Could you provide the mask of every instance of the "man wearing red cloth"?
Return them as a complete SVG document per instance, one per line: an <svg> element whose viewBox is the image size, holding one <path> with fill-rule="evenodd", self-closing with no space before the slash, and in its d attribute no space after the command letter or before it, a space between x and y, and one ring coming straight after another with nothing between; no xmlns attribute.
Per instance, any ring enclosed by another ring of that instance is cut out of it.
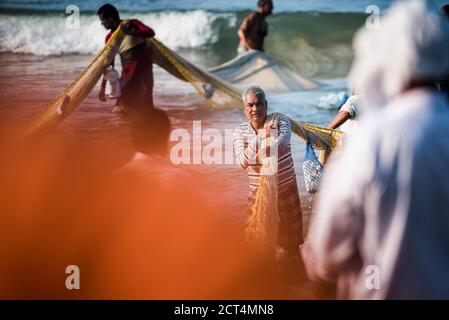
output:
<svg viewBox="0 0 449 320"><path fill-rule="evenodd" d="M153 109L153 59L151 51L144 39L156 36L152 29L136 19L131 19L121 27L126 35L119 47L118 54L119 52L122 67L122 71L120 79L121 95L117 102L115 111L142 110ZM99 8L97 13L103 26L110 31L105 40L107 42L115 30L119 27L122 21L116 8L108 3ZM102 102L106 100L105 92L106 80L103 78L99 94L99 98Z"/></svg>

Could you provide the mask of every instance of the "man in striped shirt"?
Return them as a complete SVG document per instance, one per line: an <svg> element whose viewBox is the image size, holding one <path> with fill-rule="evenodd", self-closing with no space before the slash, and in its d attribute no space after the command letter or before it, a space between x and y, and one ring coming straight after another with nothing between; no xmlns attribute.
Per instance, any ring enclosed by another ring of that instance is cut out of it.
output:
<svg viewBox="0 0 449 320"><path fill-rule="evenodd" d="M282 115L273 118L267 115L267 103L264 91L259 87L249 87L242 95L244 112L249 121L236 128L233 135L234 145L234 152L238 163L243 169L247 170L250 186L248 211L251 215L251 207L255 199L260 180L262 166L260 160L264 154L270 154L269 148L260 148L262 140L269 137L271 129L278 133L276 140L278 164L277 170L278 192L278 202L279 224L277 236L277 245L286 252L288 256L298 256L299 246L303 242L302 213L299 194L291 151L290 141L291 135L291 124L288 118ZM271 125L267 125L267 121L272 121Z"/></svg>

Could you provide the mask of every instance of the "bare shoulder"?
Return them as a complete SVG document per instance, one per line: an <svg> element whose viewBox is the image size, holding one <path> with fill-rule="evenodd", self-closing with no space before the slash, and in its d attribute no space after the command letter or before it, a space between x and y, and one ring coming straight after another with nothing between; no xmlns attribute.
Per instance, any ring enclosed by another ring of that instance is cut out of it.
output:
<svg viewBox="0 0 449 320"><path fill-rule="evenodd" d="M249 13L245 19L249 19L253 20L258 18L258 13L254 11L255 12L251 12L250 15Z"/></svg>
<svg viewBox="0 0 449 320"><path fill-rule="evenodd" d="M257 12L253 12L249 14L248 14L244 19L242 23L243 26L249 25L253 23L257 20L258 16Z"/></svg>

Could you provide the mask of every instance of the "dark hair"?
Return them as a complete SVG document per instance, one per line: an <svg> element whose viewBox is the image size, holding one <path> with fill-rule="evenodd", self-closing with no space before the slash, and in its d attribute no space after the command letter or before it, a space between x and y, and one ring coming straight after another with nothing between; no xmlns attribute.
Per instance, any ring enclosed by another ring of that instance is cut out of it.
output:
<svg viewBox="0 0 449 320"><path fill-rule="evenodd" d="M110 4L104 4L98 9L97 14L98 15L100 16L101 15L106 18L113 18L119 20L120 20L119 14L118 10L112 5Z"/></svg>
<svg viewBox="0 0 449 320"><path fill-rule="evenodd" d="M167 150L167 145L170 133L170 121L168 115L162 110L154 108L153 110L137 114L133 122L132 132L131 133L132 143L137 152L152 153L164 154Z"/></svg>
<svg viewBox="0 0 449 320"><path fill-rule="evenodd" d="M267 4L271 3L272 5L272 0L258 0L258 4L257 2L258 7L260 7Z"/></svg>
<svg viewBox="0 0 449 320"><path fill-rule="evenodd" d="M447 16L449 16L449 4L445 4L441 6L441 13Z"/></svg>

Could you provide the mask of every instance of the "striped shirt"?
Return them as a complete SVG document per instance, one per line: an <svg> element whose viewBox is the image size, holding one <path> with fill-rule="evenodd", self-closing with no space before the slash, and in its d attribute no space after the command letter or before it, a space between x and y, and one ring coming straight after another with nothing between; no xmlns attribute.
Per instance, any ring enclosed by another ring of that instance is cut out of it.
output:
<svg viewBox="0 0 449 320"><path fill-rule="evenodd" d="M233 137L234 151L237 163L248 172L250 189L249 198L251 200L255 199L256 194L259 184L260 179L261 163L257 156L258 147L260 146L260 139L249 121L234 129ZM278 188L280 192L287 189L292 184L296 185L296 178L293 160L291 154L290 137L291 139L291 123L287 117L281 115L275 118L268 116L266 121L272 121L271 127L278 130L274 130L277 134L276 143L278 150L278 168L277 172L278 184Z"/></svg>

